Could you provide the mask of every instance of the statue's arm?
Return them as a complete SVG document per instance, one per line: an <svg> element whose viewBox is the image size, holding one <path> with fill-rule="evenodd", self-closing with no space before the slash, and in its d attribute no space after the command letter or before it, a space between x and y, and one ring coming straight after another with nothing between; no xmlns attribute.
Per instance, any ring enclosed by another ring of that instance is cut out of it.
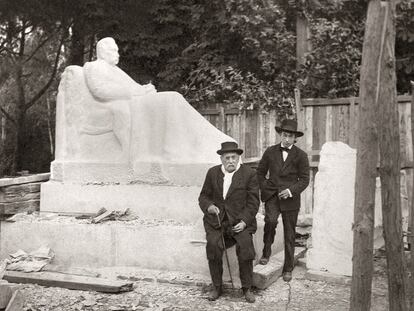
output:
<svg viewBox="0 0 414 311"><path fill-rule="evenodd" d="M95 62L85 64L84 71L85 80L88 88L92 95L100 101L106 102L116 100L129 99L133 96L133 91L131 88L131 82L123 76L119 74L116 67L112 68Z"/></svg>

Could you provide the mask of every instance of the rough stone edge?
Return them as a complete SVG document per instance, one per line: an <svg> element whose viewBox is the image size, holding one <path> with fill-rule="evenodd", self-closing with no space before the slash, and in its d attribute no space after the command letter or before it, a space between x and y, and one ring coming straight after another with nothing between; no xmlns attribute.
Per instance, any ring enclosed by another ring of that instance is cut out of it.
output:
<svg viewBox="0 0 414 311"><path fill-rule="evenodd" d="M29 183L44 181L48 181L50 178L50 173L43 173L39 174L36 174L28 176L15 177L11 178L4 178L0 179L0 187L5 187L5 186L22 184Z"/></svg>
<svg viewBox="0 0 414 311"><path fill-rule="evenodd" d="M307 270L305 274L305 278L312 281L320 281L334 284L343 285L350 285L352 280L351 277L347 276L340 275L322 271L312 270Z"/></svg>

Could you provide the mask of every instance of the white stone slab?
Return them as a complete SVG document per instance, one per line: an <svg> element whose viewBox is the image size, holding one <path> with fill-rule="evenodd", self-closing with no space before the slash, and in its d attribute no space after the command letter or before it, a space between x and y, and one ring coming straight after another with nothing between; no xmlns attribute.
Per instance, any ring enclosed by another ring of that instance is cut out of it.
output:
<svg viewBox="0 0 414 311"><path fill-rule="evenodd" d="M307 258L307 268L318 271L326 271L335 274L352 276L353 233L352 228L354 210L356 158L356 150L341 142L327 142L322 146L319 168L315 178L313 219L312 236L312 248L309 250ZM376 212L377 215L376 220L380 220L380 206L376 205Z"/></svg>

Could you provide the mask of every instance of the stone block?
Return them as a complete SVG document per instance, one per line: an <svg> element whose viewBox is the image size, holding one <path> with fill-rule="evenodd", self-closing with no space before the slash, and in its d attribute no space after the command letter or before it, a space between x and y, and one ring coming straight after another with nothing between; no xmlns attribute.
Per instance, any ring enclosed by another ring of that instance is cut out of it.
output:
<svg viewBox="0 0 414 311"><path fill-rule="evenodd" d="M284 251L281 251L270 257L270 259L267 265L255 265L253 273L253 286L254 286L260 289L265 289L275 282L282 275L284 262ZM298 259L304 256L306 249L301 247L295 247L295 265Z"/></svg>
<svg viewBox="0 0 414 311"><path fill-rule="evenodd" d="M7 307L5 311L19 311L23 310L24 305L25 301L24 296L20 290L16 290L13 294Z"/></svg>
<svg viewBox="0 0 414 311"><path fill-rule="evenodd" d="M11 284L4 280L5 282L0 284L0 309L3 309L7 307L11 299L14 292L21 288L20 285L12 284Z"/></svg>
<svg viewBox="0 0 414 311"><path fill-rule="evenodd" d="M334 274L345 275L351 276L352 272L353 236L352 226L354 219L355 179L356 163L356 150L341 142L327 142L322 147L320 157L319 170L315 177L314 200L312 235L312 247L308 250L307 263L308 269L319 271L327 271ZM376 227L380 226L379 220L379 216L381 212L381 206L376 205Z"/></svg>

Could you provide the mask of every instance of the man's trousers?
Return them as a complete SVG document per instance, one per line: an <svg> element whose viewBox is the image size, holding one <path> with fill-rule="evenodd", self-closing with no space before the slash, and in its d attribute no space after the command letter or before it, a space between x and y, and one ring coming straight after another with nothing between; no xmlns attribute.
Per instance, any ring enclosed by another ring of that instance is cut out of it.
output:
<svg viewBox="0 0 414 311"><path fill-rule="evenodd" d="M271 254L271 247L274 241L279 216L281 213L284 229L284 244L285 258L283 272L291 272L294 267L294 252L295 244L296 226L299 210L294 210L282 211L280 208L280 199L276 196L274 196L265 202L265 222L263 242L264 242L263 257L269 258Z"/></svg>
<svg viewBox="0 0 414 311"><path fill-rule="evenodd" d="M249 288L252 286L253 268L253 261L255 257L255 252L253 243L252 234L245 230L236 234L224 233L225 247L228 248L236 244L236 252L238 260L241 283L243 288ZM208 225L208 229L206 226L206 235L207 243L206 250L210 273L213 285L218 286L222 286L223 262L223 257L224 247L222 241L220 229L215 229Z"/></svg>

